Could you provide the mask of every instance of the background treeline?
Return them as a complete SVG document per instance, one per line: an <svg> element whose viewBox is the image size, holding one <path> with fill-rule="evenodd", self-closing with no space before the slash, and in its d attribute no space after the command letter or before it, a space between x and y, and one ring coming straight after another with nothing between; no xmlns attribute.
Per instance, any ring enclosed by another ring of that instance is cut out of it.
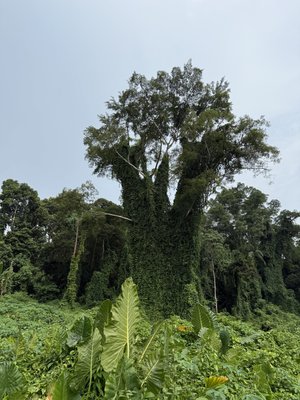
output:
<svg viewBox="0 0 300 400"><path fill-rule="evenodd" d="M128 242L128 231L135 222L127 219L122 207L104 199L99 199L93 186L89 182L76 189L64 190L57 197L41 200L36 191L26 184L9 179L3 182L0 197L0 291L1 295L15 291L24 291L42 301L64 298L73 306L76 301L91 306L107 298L113 299L119 293L121 284L131 274L131 265L134 261ZM290 311L299 311L300 299L300 265L299 226L297 222L300 212L281 210L279 202L274 200L268 202L267 196L257 189L239 184L232 188L224 188L208 203L200 224L200 253L195 281L199 282L198 295L217 311L225 310L246 317L264 301L272 302ZM171 248L173 243L163 243Z"/></svg>

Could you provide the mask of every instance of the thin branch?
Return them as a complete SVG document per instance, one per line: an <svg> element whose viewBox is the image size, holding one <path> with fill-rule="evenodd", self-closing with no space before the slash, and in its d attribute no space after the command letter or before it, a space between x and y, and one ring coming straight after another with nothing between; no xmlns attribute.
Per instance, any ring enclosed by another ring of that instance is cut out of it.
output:
<svg viewBox="0 0 300 400"><path fill-rule="evenodd" d="M216 278L214 266L214 262L212 260L212 268L213 280L214 296L215 308L215 312L218 313L218 304L217 291Z"/></svg>
<svg viewBox="0 0 300 400"><path fill-rule="evenodd" d="M115 217L130 221L132 221L132 219L119 215L105 212L102 213L105 215L111 216Z"/></svg>
<svg viewBox="0 0 300 400"><path fill-rule="evenodd" d="M76 222L76 232L74 245L73 249L73 253L72 257L75 257L77 252L78 243L79 233L79 226L80 222L78 219Z"/></svg>
<svg viewBox="0 0 300 400"><path fill-rule="evenodd" d="M134 165L128 160L121 155L116 149L114 149L118 156L125 162L133 168L140 174L145 178L145 174L138 168Z"/></svg>
<svg viewBox="0 0 300 400"><path fill-rule="evenodd" d="M262 170L269 171L270 169L270 168L262 166L257 166L259 167L242 167L243 170Z"/></svg>
<svg viewBox="0 0 300 400"><path fill-rule="evenodd" d="M156 174L156 173L158 166L159 163L161 159L162 149L162 143L160 143L159 155L158 155L154 169L152 171L151 176L150 174L151 177Z"/></svg>

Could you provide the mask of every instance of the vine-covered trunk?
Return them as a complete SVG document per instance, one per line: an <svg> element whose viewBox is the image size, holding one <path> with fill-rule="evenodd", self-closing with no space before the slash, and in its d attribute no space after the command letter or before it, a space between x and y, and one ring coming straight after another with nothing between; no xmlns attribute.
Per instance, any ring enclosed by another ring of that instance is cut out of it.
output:
<svg viewBox="0 0 300 400"><path fill-rule="evenodd" d="M70 267L67 279L67 286L66 288L65 297L70 306L74 307L76 301L78 288L78 273L80 260L82 255L84 251L84 245L85 239L84 235L79 233L80 219L76 223L76 231L73 252L70 263Z"/></svg>
<svg viewBox="0 0 300 400"><path fill-rule="evenodd" d="M132 220L129 225L130 273L139 289L139 293L143 303L148 310L165 315L169 315L173 313L184 315L188 307L198 299L199 288L197 276L197 269L199 265L200 248L199 233L200 213L192 213L182 220L180 216L170 205L167 192L168 188L168 160L166 156L159 168L154 182L146 176L142 179L135 171L129 168L127 176L122 181L123 206L127 214Z"/></svg>
<svg viewBox="0 0 300 400"><path fill-rule="evenodd" d="M167 186L164 181L168 179L164 175L163 165L158 172L155 182L148 176L141 177L137 172L129 166L123 165L122 192L124 211L133 221L129 223L128 240L128 245L130 265L130 274L135 282L138 286L140 298L147 309L153 312L161 312L165 314L165 305L170 306L165 300L170 288L169 281L171 273L170 264L170 246L168 220L169 219L168 212L169 205L167 195ZM168 167L166 159L166 172ZM126 168L126 174L123 172Z"/></svg>

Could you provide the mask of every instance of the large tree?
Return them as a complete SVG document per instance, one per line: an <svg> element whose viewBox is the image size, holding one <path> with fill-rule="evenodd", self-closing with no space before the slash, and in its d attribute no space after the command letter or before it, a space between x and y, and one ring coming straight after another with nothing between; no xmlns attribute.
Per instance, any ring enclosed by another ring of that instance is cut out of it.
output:
<svg viewBox="0 0 300 400"><path fill-rule="evenodd" d="M206 85L202 80L202 71L189 63L182 69L174 67L170 74L160 71L157 76L149 80L135 72L129 80L129 88L107 103L108 113L100 116L100 127L87 127L84 141L87 148L87 157L96 174L109 176L118 180L121 184L124 210L132 221L129 225L129 244L131 256L131 274L139 286L141 297L148 308L158 309L165 313L174 312L182 313L190 302L197 296L197 270L199 263L200 240L199 227L203 211L210 193L225 180L232 180L234 175L245 169L266 170L268 161L277 160L278 150L266 143L266 121L262 118L254 120L247 116L236 118L232 111L228 84L224 80ZM172 203L168 195L170 186L174 188L175 196Z"/></svg>

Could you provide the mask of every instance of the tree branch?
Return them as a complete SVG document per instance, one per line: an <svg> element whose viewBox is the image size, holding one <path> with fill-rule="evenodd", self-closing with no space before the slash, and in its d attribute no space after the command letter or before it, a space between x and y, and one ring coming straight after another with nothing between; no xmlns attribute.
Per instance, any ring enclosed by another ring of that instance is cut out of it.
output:
<svg viewBox="0 0 300 400"><path fill-rule="evenodd" d="M130 221L132 221L132 219L130 219L130 218L115 214L104 212L102 213L105 215L111 216L123 219Z"/></svg>
<svg viewBox="0 0 300 400"><path fill-rule="evenodd" d="M145 174L138 168L134 165L128 160L121 155L116 149L114 149L118 156L125 162L133 168L141 175L142 175L143 178L145 178Z"/></svg>

